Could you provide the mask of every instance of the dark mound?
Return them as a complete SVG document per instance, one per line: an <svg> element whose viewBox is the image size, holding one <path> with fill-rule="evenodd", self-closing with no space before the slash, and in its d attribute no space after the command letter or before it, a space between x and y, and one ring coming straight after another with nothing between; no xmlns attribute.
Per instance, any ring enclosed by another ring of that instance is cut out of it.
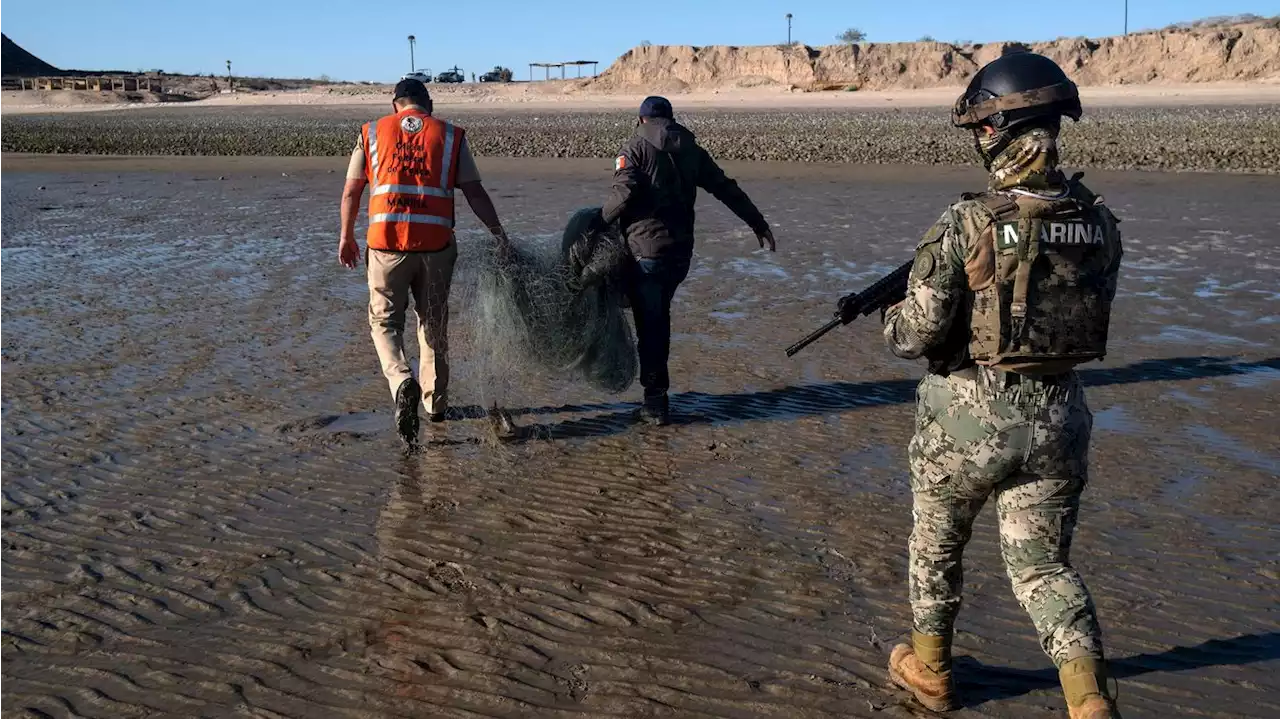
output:
<svg viewBox="0 0 1280 719"><path fill-rule="evenodd" d="M66 72L55 67L35 56L14 42L5 35L0 34L0 69L4 76L41 76L62 75Z"/></svg>

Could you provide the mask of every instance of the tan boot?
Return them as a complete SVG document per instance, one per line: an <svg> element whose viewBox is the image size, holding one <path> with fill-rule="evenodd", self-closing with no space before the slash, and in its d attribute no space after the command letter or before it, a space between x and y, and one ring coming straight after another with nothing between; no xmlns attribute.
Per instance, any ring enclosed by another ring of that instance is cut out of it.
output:
<svg viewBox="0 0 1280 719"><path fill-rule="evenodd" d="M1082 657L1068 661L1059 668L1060 680L1068 707L1070 719L1122 719L1107 690L1105 666L1102 660L1091 657Z"/></svg>
<svg viewBox="0 0 1280 719"><path fill-rule="evenodd" d="M900 687L911 692L922 705L933 711L947 711L958 707L951 668L951 637L925 635L912 631L912 645L900 644L893 649L889 663L889 671L892 681Z"/></svg>

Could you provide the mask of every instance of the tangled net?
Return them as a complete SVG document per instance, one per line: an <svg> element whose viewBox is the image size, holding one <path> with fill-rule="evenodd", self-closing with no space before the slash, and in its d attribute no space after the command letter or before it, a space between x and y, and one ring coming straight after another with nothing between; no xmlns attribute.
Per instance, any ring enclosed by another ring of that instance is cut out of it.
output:
<svg viewBox="0 0 1280 719"><path fill-rule="evenodd" d="M572 214L557 248L549 244L521 243L506 257L491 253L478 269L472 351L482 356L492 372L502 373L504 367L528 369L532 365L560 380L581 381L608 393L620 393L632 385L639 371L634 336L625 314L626 303L622 280L631 257L624 240L616 230L602 225L600 208L586 208Z"/></svg>

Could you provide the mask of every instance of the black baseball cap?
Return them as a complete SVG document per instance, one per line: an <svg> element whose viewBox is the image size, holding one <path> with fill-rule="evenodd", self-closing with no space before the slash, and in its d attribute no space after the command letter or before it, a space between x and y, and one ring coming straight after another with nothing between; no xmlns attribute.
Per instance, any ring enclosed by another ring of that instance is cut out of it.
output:
<svg viewBox="0 0 1280 719"><path fill-rule="evenodd" d="M425 100L429 100L430 96L426 87L421 81L414 79L403 79L396 84L393 96L393 101L405 98Z"/></svg>
<svg viewBox="0 0 1280 719"><path fill-rule="evenodd" d="M639 110L639 116L645 118L660 118L673 119L673 109L671 103L666 98L659 96L651 96L644 99Z"/></svg>

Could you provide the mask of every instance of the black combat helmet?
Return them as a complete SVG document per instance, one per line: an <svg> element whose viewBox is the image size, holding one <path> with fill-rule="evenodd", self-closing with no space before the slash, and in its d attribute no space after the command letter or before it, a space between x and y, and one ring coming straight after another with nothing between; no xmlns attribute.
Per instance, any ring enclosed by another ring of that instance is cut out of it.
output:
<svg viewBox="0 0 1280 719"><path fill-rule="evenodd" d="M1047 57L1029 52L1015 52L994 60L979 70L954 106L952 120L955 126L972 130L976 150L987 168L1018 136L1035 127L1047 128L1056 135L1060 127L1061 117L1066 116L1079 121L1082 111L1077 87L1057 64ZM989 126L996 131L990 134L983 126Z"/></svg>
<svg viewBox="0 0 1280 719"><path fill-rule="evenodd" d="M1001 57L987 64L974 76L954 107L952 120L955 126L972 130L985 123L1003 134L1040 118L1056 120L1066 116L1078 121L1082 114L1078 89L1055 62L1045 56L1028 52L1015 52Z"/></svg>

